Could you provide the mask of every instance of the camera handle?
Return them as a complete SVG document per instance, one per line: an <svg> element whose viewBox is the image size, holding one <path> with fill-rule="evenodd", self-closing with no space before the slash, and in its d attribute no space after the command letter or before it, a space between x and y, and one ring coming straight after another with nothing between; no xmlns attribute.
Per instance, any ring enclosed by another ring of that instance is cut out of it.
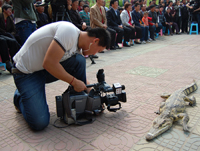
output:
<svg viewBox="0 0 200 151"><path fill-rule="evenodd" d="M121 103L118 102L117 104L120 106L117 108L109 108L112 106L109 104L107 105L107 109L111 112L116 112L116 111L121 109Z"/></svg>

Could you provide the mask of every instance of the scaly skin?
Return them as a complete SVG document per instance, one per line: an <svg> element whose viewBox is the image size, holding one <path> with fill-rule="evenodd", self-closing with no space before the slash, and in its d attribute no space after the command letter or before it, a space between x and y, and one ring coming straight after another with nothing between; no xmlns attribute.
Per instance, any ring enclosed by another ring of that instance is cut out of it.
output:
<svg viewBox="0 0 200 151"><path fill-rule="evenodd" d="M161 97L166 99L166 101L161 104L158 112L155 112L160 115L154 119L152 127L146 136L146 140L148 140L148 141L153 139L159 135L163 133L172 127L173 122L182 119L183 123L183 130L185 131L189 131L187 126L188 120L189 122L189 117L185 111L185 102L183 101L189 102L189 105L192 106L196 104L196 100L194 97L190 98L186 96L197 90L198 87L197 86L195 82L193 84L185 88L175 91L172 95L166 94L162 95Z"/></svg>

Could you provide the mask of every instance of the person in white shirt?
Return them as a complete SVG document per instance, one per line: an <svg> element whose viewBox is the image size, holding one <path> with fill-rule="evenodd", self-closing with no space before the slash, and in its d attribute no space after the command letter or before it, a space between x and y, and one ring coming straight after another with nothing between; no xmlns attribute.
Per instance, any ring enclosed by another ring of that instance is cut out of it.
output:
<svg viewBox="0 0 200 151"><path fill-rule="evenodd" d="M32 129L37 130L42 130L48 125L50 116L45 93L45 83L53 82L59 79L73 86L73 87L76 92L80 92L87 89L86 86L87 82L86 77L86 64L85 59L83 55L93 55L104 50L105 48L109 48L110 39L110 35L105 29L101 28L96 28L86 31L81 31L75 26L71 22L61 21L46 25L40 28L30 35L30 36L22 47L19 51L13 58L15 66L12 70L13 75L15 83L17 89L14 95L14 104L17 110L22 113L25 119Z"/></svg>

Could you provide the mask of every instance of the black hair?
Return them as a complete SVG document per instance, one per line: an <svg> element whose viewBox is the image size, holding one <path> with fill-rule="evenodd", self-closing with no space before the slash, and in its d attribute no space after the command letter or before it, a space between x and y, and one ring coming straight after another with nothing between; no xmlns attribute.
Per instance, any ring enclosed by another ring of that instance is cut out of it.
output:
<svg viewBox="0 0 200 151"><path fill-rule="evenodd" d="M2 7L2 12L4 12L4 8L6 10L9 8L13 9L12 8L12 6L8 4L4 4Z"/></svg>
<svg viewBox="0 0 200 151"><path fill-rule="evenodd" d="M107 47L105 48L108 49L110 48L110 43L111 39L110 34L108 31L103 28L93 28L88 30L87 29L88 36L91 37L95 37L100 39L98 45L103 47Z"/></svg>
<svg viewBox="0 0 200 151"><path fill-rule="evenodd" d="M85 4L83 6L83 11L87 6L89 9L89 5Z"/></svg>
<svg viewBox="0 0 200 151"><path fill-rule="evenodd" d="M137 3L133 6L136 7L139 5L141 5Z"/></svg>
<svg viewBox="0 0 200 151"><path fill-rule="evenodd" d="M110 6L112 6L112 4L113 4L117 1L119 0L111 0L110 2Z"/></svg>

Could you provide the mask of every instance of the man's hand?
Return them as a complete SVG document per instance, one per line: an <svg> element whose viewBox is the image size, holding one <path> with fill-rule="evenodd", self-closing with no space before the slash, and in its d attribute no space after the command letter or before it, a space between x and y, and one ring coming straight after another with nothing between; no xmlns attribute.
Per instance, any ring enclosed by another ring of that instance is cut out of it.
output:
<svg viewBox="0 0 200 151"><path fill-rule="evenodd" d="M123 29L123 27L124 26L120 25L118 27Z"/></svg>
<svg viewBox="0 0 200 151"><path fill-rule="evenodd" d="M81 81L75 78L74 78L73 82L70 84L75 88L73 89L77 92L80 92L87 89L86 84L85 86L84 82Z"/></svg>
<svg viewBox="0 0 200 151"><path fill-rule="evenodd" d="M84 22L83 21L82 28L84 31L87 27L86 23Z"/></svg>
<svg viewBox="0 0 200 151"><path fill-rule="evenodd" d="M155 26L158 27L158 23L156 23Z"/></svg>
<svg viewBox="0 0 200 151"><path fill-rule="evenodd" d="M105 24L103 24L103 28L106 29L107 29L107 25Z"/></svg>

